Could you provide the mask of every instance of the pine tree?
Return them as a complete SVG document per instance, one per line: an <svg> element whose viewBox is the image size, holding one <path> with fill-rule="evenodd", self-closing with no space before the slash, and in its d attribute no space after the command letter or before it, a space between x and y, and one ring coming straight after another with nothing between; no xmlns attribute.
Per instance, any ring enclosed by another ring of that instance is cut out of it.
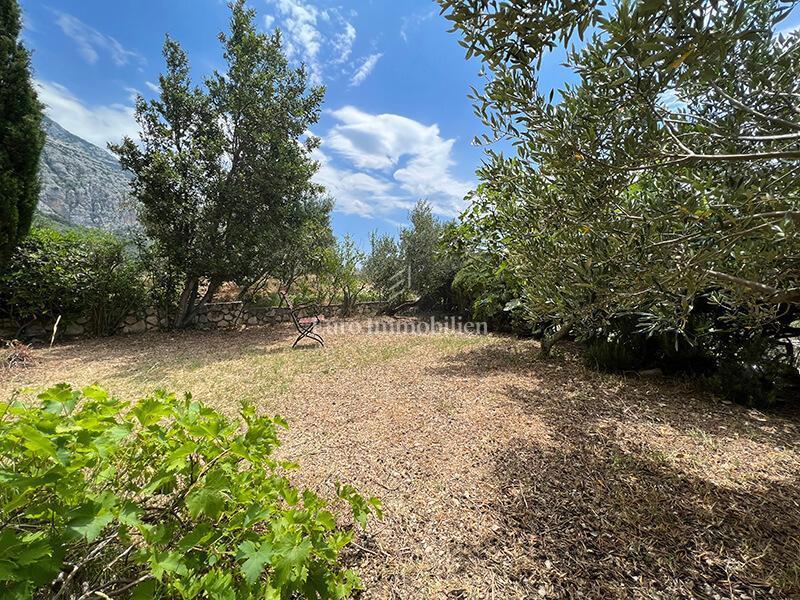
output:
<svg viewBox="0 0 800 600"><path fill-rule="evenodd" d="M40 156L44 142L44 134L41 128L42 108L32 83L29 53L19 40L21 28L21 15L17 0L0 0L0 268L7 264L17 244L29 231L39 195L38 169Z"/></svg>

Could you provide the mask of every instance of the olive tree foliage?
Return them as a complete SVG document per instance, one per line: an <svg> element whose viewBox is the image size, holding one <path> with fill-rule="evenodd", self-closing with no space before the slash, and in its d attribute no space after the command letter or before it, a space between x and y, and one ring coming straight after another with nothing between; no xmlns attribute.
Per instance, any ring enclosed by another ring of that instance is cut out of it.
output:
<svg viewBox="0 0 800 600"><path fill-rule="evenodd" d="M442 244L447 224L434 216L430 203L420 200L409 213L410 226L402 229L400 235L400 244L402 256L410 274L411 290L420 296L439 297L444 286L449 286L454 270L451 260L444 254Z"/></svg>
<svg viewBox="0 0 800 600"><path fill-rule="evenodd" d="M20 10L17 0L0 0L0 269L6 267L17 245L29 231L37 204L40 187L38 176L39 161L44 142L44 134L41 127L42 109L32 82L29 53L19 39L22 27Z"/></svg>
<svg viewBox="0 0 800 600"><path fill-rule="evenodd" d="M408 280L405 275L406 269L401 254L400 246L396 238L391 235L372 232L370 236L370 251L366 258L363 271L365 277L370 283L373 289L381 300L388 300L396 294L398 289L398 283Z"/></svg>
<svg viewBox="0 0 800 600"><path fill-rule="evenodd" d="M371 236L371 249L364 266L364 272L373 287L382 299L401 302L409 295L416 296L419 302L431 308L449 297L451 282L456 269L452 256L445 251L444 239L448 224L434 216L431 204L421 199L409 213L409 225L401 229L398 240L389 235L379 235L375 233Z"/></svg>
<svg viewBox="0 0 800 600"><path fill-rule="evenodd" d="M318 166L309 154L320 142L307 134L308 128L317 121L324 88L308 88L305 68L292 69L283 53L280 32L269 35L256 31L255 13L241 0L231 3L230 31L219 36L226 65L224 72L215 71L198 87L191 82L188 57L177 42L167 37L164 47L166 71L160 78L160 96L152 101L136 100L136 118L140 128L138 143L129 138L111 148L134 176L132 187L139 206L139 218L146 232L167 255L168 261L184 275L181 296L174 324L178 327L188 324L199 306L208 301L222 282L231 281L247 286L280 264L284 252L306 219L319 211L321 189L310 181Z"/></svg>
<svg viewBox="0 0 800 600"><path fill-rule="evenodd" d="M342 316L350 316L368 284L361 273L365 255L352 238L347 233L342 239L323 249L318 262L318 266L313 278L315 284L318 303L330 305L337 301L341 301L341 308Z"/></svg>
<svg viewBox="0 0 800 600"><path fill-rule="evenodd" d="M775 33L796 3L771 0L654 0L617 2L556 0L439 0L469 56L478 56L489 69L485 89L474 94L476 112L491 131L481 141L510 140L515 150L510 157L489 149L481 185L459 227L462 246L493 258L502 272L511 273L520 286L515 302L532 325L547 331L543 350L571 330L588 337L618 317L635 317L637 332L696 342L723 334L766 335L777 339L796 333L800 292L800 35ZM574 82L554 91L541 86L539 76L547 51L566 49L566 68Z"/></svg>

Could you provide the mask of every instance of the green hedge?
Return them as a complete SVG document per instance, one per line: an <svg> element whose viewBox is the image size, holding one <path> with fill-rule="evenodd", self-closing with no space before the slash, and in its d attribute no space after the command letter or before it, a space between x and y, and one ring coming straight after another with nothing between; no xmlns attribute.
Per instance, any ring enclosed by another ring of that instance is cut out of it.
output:
<svg viewBox="0 0 800 600"><path fill-rule="evenodd" d="M19 247L8 268L0 274L0 311L15 322L23 337L27 326L37 322L48 329L60 315L63 323L67 324L83 317L88 319L88 331L97 335L111 335L127 314L142 307L146 298L140 264L127 254L124 243L113 235L93 230L79 230L62 232L45 228L36 228Z"/></svg>

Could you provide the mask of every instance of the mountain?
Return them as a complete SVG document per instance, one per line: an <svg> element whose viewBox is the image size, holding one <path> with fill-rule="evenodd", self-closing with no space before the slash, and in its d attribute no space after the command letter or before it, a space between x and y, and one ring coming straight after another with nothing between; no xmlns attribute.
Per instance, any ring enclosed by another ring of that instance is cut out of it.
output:
<svg viewBox="0 0 800 600"><path fill-rule="evenodd" d="M129 189L130 176L124 172L115 158L108 152L67 131L53 120L45 117L42 124L47 136L41 159L40 173L42 184L38 209L44 216L67 223L119 232L127 231L137 224Z"/></svg>

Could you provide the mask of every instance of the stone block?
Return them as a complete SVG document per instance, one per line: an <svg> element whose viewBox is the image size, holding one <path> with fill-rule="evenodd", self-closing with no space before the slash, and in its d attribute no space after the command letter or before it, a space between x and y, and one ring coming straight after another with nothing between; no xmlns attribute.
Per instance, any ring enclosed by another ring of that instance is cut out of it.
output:
<svg viewBox="0 0 800 600"><path fill-rule="evenodd" d="M84 335L86 332L85 326L76 322L68 325L64 330L64 335L68 337L76 337Z"/></svg>
<svg viewBox="0 0 800 600"><path fill-rule="evenodd" d="M131 324L126 327L127 331L126 332L131 334L142 333L147 330L147 323L143 320L137 320L135 323Z"/></svg>

